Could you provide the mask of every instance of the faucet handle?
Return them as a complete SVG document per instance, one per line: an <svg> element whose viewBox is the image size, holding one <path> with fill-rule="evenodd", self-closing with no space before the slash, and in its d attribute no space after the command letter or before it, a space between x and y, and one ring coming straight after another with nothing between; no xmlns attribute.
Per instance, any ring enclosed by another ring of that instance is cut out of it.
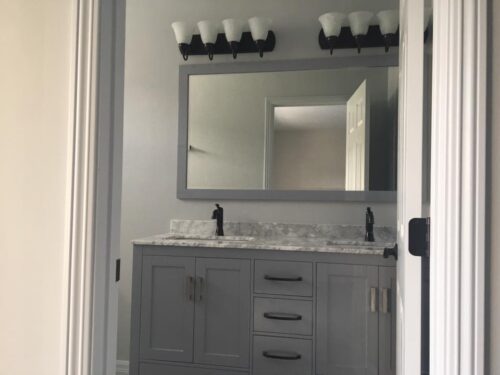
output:
<svg viewBox="0 0 500 375"><path fill-rule="evenodd" d="M216 219L217 223L217 228L216 233L219 237L224 235L223 227L224 213L224 209L217 203L215 204L216 208L213 212L212 217L212 219Z"/></svg>
<svg viewBox="0 0 500 375"><path fill-rule="evenodd" d="M372 209L371 211L371 207L367 207L366 212L366 223L369 224L374 224L374 215Z"/></svg>

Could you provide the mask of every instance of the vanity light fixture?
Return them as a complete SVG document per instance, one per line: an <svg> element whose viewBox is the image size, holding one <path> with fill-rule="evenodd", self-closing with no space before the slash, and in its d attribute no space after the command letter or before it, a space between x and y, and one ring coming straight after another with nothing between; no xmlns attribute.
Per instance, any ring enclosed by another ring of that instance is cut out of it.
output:
<svg viewBox="0 0 500 375"><path fill-rule="evenodd" d="M222 21L222 22L226 39L230 46L233 58L236 59L241 39L242 39L244 21L237 19L226 19Z"/></svg>
<svg viewBox="0 0 500 375"><path fill-rule="evenodd" d="M198 34L193 33L195 27L183 21L174 22L172 26L179 49L184 60L188 60L189 56L208 55L209 59L213 61L214 55L232 54L233 58L236 59L237 55L243 53L259 53L262 58L264 52L269 52L274 50L276 42L276 38L274 32L270 30L271 20L267 18L255 17L249 20L250 31L244 31L246 27L246 22L238 19L224 19L222 23L206 20L197 22Z"/></svg>
<svg viewBox="0 0 500 375"><path fill-rule="evenodd" d="M175 37L184 60L187 62L190 50L190 46L193 35L193 27L186 22L180 21L172 23L172 27L174 31Z"/></svg>
<svg viewBox="0 0 500 375"><path fill-rule="evenodd" d="M364 38L368 32L369 26L371 21L373 17L373 13L366 11L356 11L358 12L353 12L348 15L349 22L352 34L355 38L357 49L360 54Z"/></svg>
<svg viewBox="0 0 500 375"><path fill-rule="evenodd" d="M394 42L399 25L399 10L384 10L377 13L377 18L379 22L380 31L384 38L385 44L385 51L388 52L390 45Z"/></svg>
<svg viewBox="0 0 500 375"><path fill-rule="evenodd" d="M346 18L346 14L335 12L329 12L321 15L318 19L322 27L322 30L328 42L330 50L330 54L333 55L333 50L337 41L341 31L342 25Z"/></svg>
<svg viewBox="0 0 500 375"><path fill-rule="evenodd" d="M271 19L263 17L253 17L248 20L252 37L257 46L259 54L261 58L263 57L265 45L267 40L270 29L271 23L272 23Z"/></svg>
<svg viewBox="0 0 500 375"><path fill-rule="evenodd" d="M218 34L217 25L213 22L208 20L198 21L198 29L199 29L202 41L208 54L209 60L213 60L215 49L215 44L217 40Z"/></svg>
<svg viewBox="0 0 500 375"><path fill-rule="evenodd" d="M376 15L377 22L370 24L373 19L373 13L366 11L362 11L350 13L347 17L349 21L347 26L343 26L339 19L342 19L341 13L332 12L324 14L318 18L322 27L319 33L318 39L319 45L322 50L329 50L332 55L332 48L337 49L350 49L357 48L359 54L361 48L374 48L385 47L385 53L389 52L390 47L395 47L399 46L399 10L393 9L380 11ZM429 25L432 19L432 8L425 8L423 20L424 24L424 41L427 40L429 33Z"/></svg>

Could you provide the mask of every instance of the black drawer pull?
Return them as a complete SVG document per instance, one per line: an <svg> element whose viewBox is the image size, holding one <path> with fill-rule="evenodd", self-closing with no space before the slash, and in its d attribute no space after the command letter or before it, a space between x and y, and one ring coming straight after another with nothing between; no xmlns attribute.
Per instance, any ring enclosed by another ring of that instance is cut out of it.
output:
<svg viewBox="0 0 500 375"><path fill-rule="evenodd" d="M303 280L304 279L300 276L294 277L283 277L266 275L264 277L265 280L274 281L282 281L299 282Z"/></svg>
<svg viewBox="0 0 500 375"><path fill-rule="evenodd" d="M267 312L263 314L264 317L268 319L280 320L291 321L297 321L302 320L302 316L298 314L282 313L271 312Z"/></svg>
<svg viewBox="0 0 500 375"><path fill-rule="evenodd" d="M262 355L267 358L285 360L297 360L301 359L301 355L297 353L292 352L280 351L264 351L263 350Z"/></svg>

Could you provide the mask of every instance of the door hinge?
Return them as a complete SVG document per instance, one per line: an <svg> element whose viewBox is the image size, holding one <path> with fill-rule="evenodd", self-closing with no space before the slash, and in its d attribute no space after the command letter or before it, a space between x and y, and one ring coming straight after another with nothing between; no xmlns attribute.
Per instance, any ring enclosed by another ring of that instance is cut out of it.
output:
<svg viewBox="0 0 500 375"><path fill-rule="evenodd" d="M430 218L412 218L409 223L409 229L408 233L409 237L409 251L413 256L429 257L430 253Z"/></svg>
<svg viewBox="0 0 500 375"><path fill-rule="evenodd" d="M119 257L117 260L116 258L115 271L115 282L119 282L120 281L121 265L121 260Z"/></svg>

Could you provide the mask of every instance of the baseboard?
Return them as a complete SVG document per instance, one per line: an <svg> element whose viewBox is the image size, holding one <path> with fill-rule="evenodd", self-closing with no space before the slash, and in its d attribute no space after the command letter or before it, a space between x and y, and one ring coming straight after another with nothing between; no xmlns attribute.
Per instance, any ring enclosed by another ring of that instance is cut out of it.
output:
<svg viewBox="0 0 500 375"><path fill-rule="evenodd" d="M129 373L129 361L117 360L116 363L116 375L128 375Z"/></svg>

